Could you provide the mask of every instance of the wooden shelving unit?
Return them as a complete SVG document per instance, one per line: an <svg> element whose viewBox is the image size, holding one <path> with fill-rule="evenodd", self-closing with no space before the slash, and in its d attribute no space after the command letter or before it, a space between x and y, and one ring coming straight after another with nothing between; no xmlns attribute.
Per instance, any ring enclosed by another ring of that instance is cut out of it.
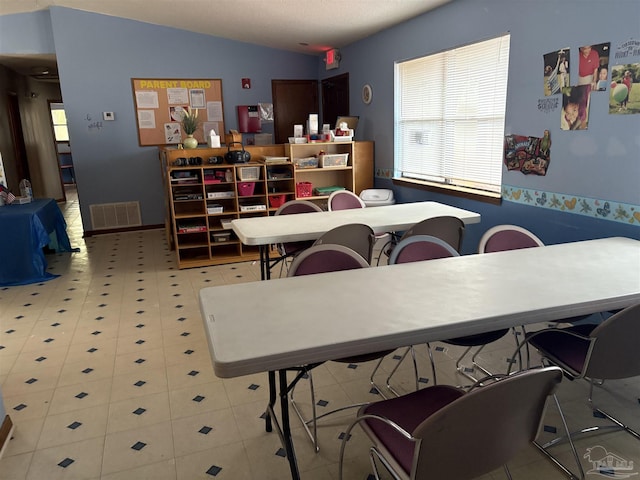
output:
<svg viewBox="0 0 640 480"><path fill-rule="evenodd" d="M290 145L251 146L244 148L251 153L252 162L244 164L209 164L209 157L224 156L226 148L202 148L185 150L168 147L159 148L166 194L165 199L167 213L165 227L172 247L175 251L179 269L254 260L259 258L258 248L244 245L236 237L230 225L232 219L272 215L282 203L297 198L305 198L322 203L328 195L314 195L310 197L296 197L296 183L303 181L312 183L314 187L341 186L358 193L363 189L373 186L373 142L350 142L341 144L321 143ZM300 158L299 155L310 156L316 155L321 151L328 153L349 153L349 162L343 167L296 169L292 162L274 163L264 163L264 157L277 157ZM180 159L187 159L187 165Z"/></svg>

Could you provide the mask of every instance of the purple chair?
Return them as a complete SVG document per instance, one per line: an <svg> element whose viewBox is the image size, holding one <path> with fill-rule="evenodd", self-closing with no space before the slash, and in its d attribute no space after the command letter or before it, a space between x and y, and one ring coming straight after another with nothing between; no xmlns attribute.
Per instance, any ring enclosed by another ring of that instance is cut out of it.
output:
<svg viewBox="0 0 640 480"><path fill-rule="evenodd" d="M363 200L359 198L356 194L348 190L338 190L331 193L328 199L328 210L330 211L350 209L361 208L367 207Z"/></svg>
<svg viewBox="0 0 640 480"><path fill-rule="evenodd" d="M299 254L293 261L289 270L288 276L299 276L369 267L369 263L358 253L351 249L342 245L332 244L321 244L310 247ZM289 400L295 412L301 421L314 447L315 451L319 451L317 431L317 421L326 416L343 410L362 406L362 403L341 407L318 415L312 374L311 370L320 364L315 364L300 367L301 373L297 376L308 375L311 398L312 419L306 419L299 406L294 399L295 382L289 393ZM378 360L374 373L386 355L392 353L395 349L331 360L339 363L354 364ZM385 398L381 390L374 382L372 373L370 379L371 385ZM346 317L344 321L350 321Z"/></svg>
<svg viewBox="0 0 640 480"><path fill-rule="evenodd" d="M503 465L509 475L506 464L534 441L539 432L547 398L552 395L562 379L562 371L557 366L519 372L490 382L485 378L481 386L476 385L468 391L450 386L436 385L398 397L370 404L361 408L356 419L348 428L343 436L339 460L339 479L342 480L345 446L355 425L360 425L372 442L369 452L376 479L380 478L377 463L381 463L396 479L408 480L421 479L446 479L469 480L488 473Z"/></svg>
<svg viewBox="0 0 640 480"><path fill-rule="evenodd" d="M595 405L593 398L594 386L601 385L606 380L623 379L640 376L640 303L620 311L597 325L582 324L563 328L548 328L527 334L525 343L536 348L541 355L543 364L548 365L555 365L561 368L566 376L572 380L585 378L590 384L588 399L594 417L608 418L615 425L609 426L594 426L582 429L565 437L559 437L544 444L535 444L553 463L569 476L576 476L550 452L550 448L564 441L568 441L580 473L579 478L586 478L572 439L581 434L591 434L595 431L609 429L623 429L637 440L640 440L640 433ZM564 417L559 404L556 400L557 406L564 423Z"/></svg>
<svg viewBox="0 0 640 480"><path fill-rule="evenodd" d="M531 232L521 227L514 225L498 225L487 230L480 239L478 253L486 253L544 246L543 242Z"/></svg>
<svg viewBox="0 0 640 480"><path fill-rule="evenodd" d="M287 260L294 257L299 253L312 245L314 241L303 241L299 242L293 242L281 243L275 246L280 257L276 259L269 265L269 271L279 263L285 267ZM292 200L285 203L278 208L274 214L275 215L300 214L304 213L321 212L321 208L313 202L305 200Z"/></svg>
<svg viewBox="0 0 640 480"><path fill-rule="evenodd" d="M448 243L442 239L427 235L413 235L405 238L399 242L392 252L389 263L393 264L427 260L455 256L459 256L458 252ZM486 375L493 374L485 368L475 362L475 356L488 344L498 340L508 333L510 329L501 329L477 334L443 340L446 344L467 347L456 362L456 369L461 374L474 382L479 380L468 372L472 370L462 364L463 360L471 351L474 347L479 347L472 358L473 365L479 369ZM392 392L397 393L390 385L390 379L405 356L410 351L414 360L414 369L416 373L416 390L418 386L417 366L414 353L412 349L407 351L392 371L387 380L387 386ZM426 344L431 362L433 381L437 384L437 378L430 345ZM455 235L450 238L455 240Z"/></svg>

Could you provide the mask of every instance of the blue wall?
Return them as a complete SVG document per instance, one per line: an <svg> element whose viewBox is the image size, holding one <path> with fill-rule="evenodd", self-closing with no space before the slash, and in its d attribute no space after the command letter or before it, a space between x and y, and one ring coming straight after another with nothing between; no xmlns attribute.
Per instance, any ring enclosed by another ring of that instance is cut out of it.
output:
<svg viewBox="0 0 640 480"><path fill-rule="evenodd" d="M434 11L342 49L341 69L318 73L322 78L349 71L351 86L351 113L361 117L357 137L376 141L376 185L381 188L393 188L399 201L436 200L482 213L482 222L467 229L463 249L467 253L475 250L482 232L495 224L512 223L531 228L546 244L616 235L640 238L640 115L608 115L608 92L596 92L592 95L588 131L560 131L560 107L548 113L538 109L538 101L545 98L543 91L543 55L569 46L571 50L571 79L577 79L578 49L581 45L611 42L610 66L619 63L640 63L640 52L637 47L633 58L622 60L612 58L618 46L632 39L640 42L640 3L636 0L612 0L604 2L588 0L457 0ZM541 137L545 129L551 131L551 162L546 176L526 175L503 168L504 200L499 206L393 185L389 177L393 172L393 115L394 63L500 35L508 31L511 35L510 64L505 133ZM360 99L362 85L369 83L373 89L373 102L366 106ZM543 207L538 201L543 191L548 198ZM604 220L604 203L609 201L610 212ZM527 205L525 191L532 195Z"/></svg>
<svg viewBox="0 0 640 480"><path fill-rule="evenodd" d="M138 146L130 78L222 78L226 129L237 127L235 105L271 101L271 79L325 78L347 72L350 76L351 114L361 116L356 139L376 141L376 186L394 189L399 202L432 199L481 212L482 223L468 228L463 251L473 252L482 232L496 223L515 223L531 229L546 243L619 235L640 238L640 115L608 115L608 93L593 93L588 131L560 131L560 108L548 113L537 108L543 96L542 55L569 46L572 52L571 76L576 79L578 46L611 42L612 52L629 39L640 40L640 3L636 0L458 0L342 49L341 68L326 72L321 57L291 53L179 30L59 7L50 8L50 27L43 13L0 16L1 53L28 45L32 53L49 53L53 36L60 74L62 94L69 119L84 227L90 231L89 212L90 204L140 200L144 225L162 224L164 217L164 201L156 148ZM552 138L551 163L545 177L504 171L505 198L500 206L392 185L390 178L393 168L393 99L394 63L498 35L508 30L512 34L505 133L540 137L547 128ZM366 106L360 99L361 87L368 82L373 88L373 102ZM117 121L95 126L103 111L115 111ZM516 200L516 192L528 192L534 197L530 203ZM609 201L612 212L604 219L597 208ZM241 89L240 78L251 77L252 90ZM536 195L544 192L550 201L540 207ZM36 27L42 26L39 43L31 38ZM627 61L639 64L640 55Z"/></svg>

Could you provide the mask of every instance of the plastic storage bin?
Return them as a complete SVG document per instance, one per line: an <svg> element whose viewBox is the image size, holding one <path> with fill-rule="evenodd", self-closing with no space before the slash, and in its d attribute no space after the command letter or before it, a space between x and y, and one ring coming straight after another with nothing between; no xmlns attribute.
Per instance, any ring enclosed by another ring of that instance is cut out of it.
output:
<svg viewBox="0 0 640 480"><path fill-rule="evenodd" d="M349 153L343 153L341 154L327 154L319 156L319 166L323 168L342 167L347 166Z"/></svg>
<svg viewBox="0 0 640 480"><path fill-rule="evenodd" d="M374 206L390 205L395 204L395 201L393 191L388 189L365 189L360 193L360 197L364 202L367 207Z"/></svg>
<svg viewBox="0 0 640 480"><path fill-rule="evenodd" d="M260 176L260 172L261 166L252 166L248 167L237 168L238 179L242 181L250 181L259 180Z"/></svg>
<svg viewBox="0 0 640 480"><path fill-rule="evenodd" d="M317 157L307 157L303 158L298 158L293 160L293 162L298 169L316 168L318 167L318 163L319 161Z"/></svg>
<svg viewBox="0 0 640 480"><path fill-rule="evenodd" d="M249 196L253 195L255 187L255 182L241 182L237 184L238 192L239 196Z"/></svg>
<svg viewBox="0 0 640 480"><path fill-rule="evenodd" d="M271 208L277 208L284 204L286 200L286 195L282 194L280 195L274 195L269 197L269 203Z"/></svg>
<svg viewBox="0 0 640 480"><path fill-rule="evenodd" d="M311 197L313 193L313 186L311 182L297 182L296 185L296 196L299 197Z"/></svg>

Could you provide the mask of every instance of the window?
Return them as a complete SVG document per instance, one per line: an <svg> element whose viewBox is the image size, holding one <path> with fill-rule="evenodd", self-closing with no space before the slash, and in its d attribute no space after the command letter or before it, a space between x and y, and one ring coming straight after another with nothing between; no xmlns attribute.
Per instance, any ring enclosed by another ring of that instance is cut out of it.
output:
<svg viewBox="0 0 640 480"><path fill-rule="evenodd" d="M66 115L64 109L64 105L61 103L50 103L50 108L52 121L55 140L57 142L68 142L69 140Z"/></svg>
<svg viewBox="0 0 640 480"><path fill-rule="evenodd" d="M508 72L510 34L500 37L396 64L395 119L395 177L469 188L473 191L500 193L501 186L505 112Z"/></svg>

